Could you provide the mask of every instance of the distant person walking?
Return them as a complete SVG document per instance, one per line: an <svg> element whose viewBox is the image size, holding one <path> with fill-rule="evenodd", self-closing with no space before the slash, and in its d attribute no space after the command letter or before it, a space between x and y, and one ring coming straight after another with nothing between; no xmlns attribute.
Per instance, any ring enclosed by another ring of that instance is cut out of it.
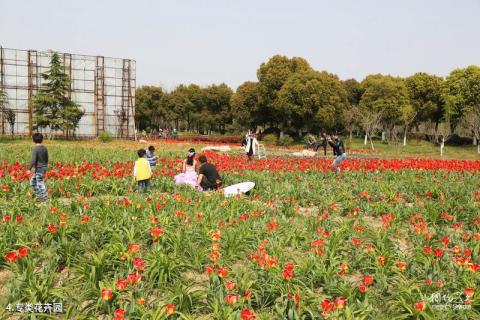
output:
<svg viewBox="0 0 480 320"><path fill-rule="evenodd" d="M43 202L48 201L48 196L46 187L44 181L48 165L48 151L46 147L42 144L43 140L43 135L40 133L35 133L32 135L32 139L35 144L35 146L32 151L32 158L30 164L29 170L32 171L33 169L33 176L31 177L30 184L33 188L37 197L38 201Z"/></svg>
<svg viewBox="0 0 480 320"><path fill-rule="evenodd" d="M334 151L334 153L336 157L332 164L332 169L334 169L338 175L339 172L340 174L340 164L346 159L346 155L344 145L342 140L336 135L332 135L331 138L328 138L328 142L332 147Z"/></svg>
<svg viewBox="0 0 480 320"><path fill-rule="evenodd" d="M255 135L250 132L246 135L246 145L245 149L248 160L252 160L254 155L256 154L256 147L257 149L259 144L258 142L255 136Z"/></svg>
<svg viewBox="0 0 480 320"><path fill-rule="evenodd" d="M327 154L327 151L328 141L327 137L325 133L322 133L321 136L321 142L319 146L319 147L321 146L322 147L324 152L324 156L328 155Z"/></svg>

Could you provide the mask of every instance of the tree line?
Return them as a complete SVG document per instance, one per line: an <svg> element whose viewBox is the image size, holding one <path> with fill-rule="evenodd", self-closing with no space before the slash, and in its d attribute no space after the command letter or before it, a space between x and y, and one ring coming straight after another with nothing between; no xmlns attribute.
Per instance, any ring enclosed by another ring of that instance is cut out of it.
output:
<svg viewBox="0 0 480 320"><path fill-rule="evenodd" d="M476 66L453 70L446 78L421 72L405 78L379 74L369 75L360 82L354 79L340 80L337 75L324 71L314 70L305 59L298 57L289 58L277 54L260 65L257 71L257 81L246 81L234 91L225 84L202 87L194 84L180 85L169 92L158 86L143 86L138 88L136 94L136 126L141 130L168 127L202 133L217 132L222 133L261 128L282 133L298 134L327 132L360 133L367 139L383 132L388 140L405 138L412 130L422 133L434 140L459 133L480 140L480 67Z"/></svg>

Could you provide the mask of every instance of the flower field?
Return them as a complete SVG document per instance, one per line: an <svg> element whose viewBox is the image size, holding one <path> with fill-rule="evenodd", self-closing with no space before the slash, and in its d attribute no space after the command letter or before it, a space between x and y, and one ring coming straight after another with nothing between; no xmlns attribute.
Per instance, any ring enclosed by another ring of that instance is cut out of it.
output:
<svg viewBox="0 0 480 320"><path fill-rule="evenodd" d="M78 143L47 143L51 160L46 182L50 199L47 205L35 205L25 164L29 160L31 145L23 143L2 144L0 153L0 319L136 319L480 319L480 161L464 160L354 158L346 160L338 177L328 169L332 159L297 159L284 156L249 162L235 154L206 153L209 160L217 165L226 185L253 180L257 185L250 195L226 199L217 193L199 193L186 187L176 187L171 179L179 170L186 148L172 143L158 144L157 153L161 158L154 171L153 190L150 195L137 195L131 174L137 146L133 142L83 145ZM45 309L34 314L26 305L62 303L63 313L59 315ZM22 313L15 310L17 304L23 305Z"/></svg>

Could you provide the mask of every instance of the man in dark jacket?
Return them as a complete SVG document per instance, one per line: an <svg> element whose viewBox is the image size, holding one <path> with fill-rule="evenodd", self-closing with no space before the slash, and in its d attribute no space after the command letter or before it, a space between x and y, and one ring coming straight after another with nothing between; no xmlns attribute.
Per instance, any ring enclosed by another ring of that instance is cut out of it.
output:
<svg viewBox="0 0 480 320"><path fill-rule="evenodd" d="M333 149L336 157L332 164L332 168L336 171L337 174L340 173L340 165L346 158L345 148L342 140L336 135L332 135L328 140L328 142Z"/></svg>
<svg viewBox="0 0 480 320"><path fill-rule="evenodd" d="M200 165L199 170L199 175L197 180L197 184L204 190L215 190L222 186L222 181L220 176L215 166L207 162L207 158L202 154L199 158Z"/></svg>

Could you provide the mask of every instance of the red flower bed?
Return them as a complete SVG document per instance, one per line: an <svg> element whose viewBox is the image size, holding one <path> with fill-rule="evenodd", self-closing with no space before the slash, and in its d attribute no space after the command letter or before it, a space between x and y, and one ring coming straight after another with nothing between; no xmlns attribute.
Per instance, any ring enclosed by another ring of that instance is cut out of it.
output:
<svg viewBox="0 0 480 320"><path fill-rule="evenodd" d="M248 161L243 157L233 156L226 154L211 152L205 152L210 162L214 163L221 172L231 172L241 174L245 171L268 171L273 173L319 171L327 171L331 169L332 159L291 159L278 157L252 161ZM404 170L438 170L468 172L480 172L480 160L450 160L405 158L403 159L347 159L342 165L342 169L346 171L383 171L390 170L394 172ZM64 179L79 178L90 174L96 180L101 180L110 177L124 178L132 175L133 162L114 162L106 161L102 163L89 163L83 162L79 164L67 163L55 163L51 165L45 178ZM18 181L28 180L30 176L27 172L27 167L19 163L9 164L4 163L0 170L0 177L10 176L13 180ZM170 158L160 158L155 169L155 174L171 176L177 173L182 159Z"/></svg>

